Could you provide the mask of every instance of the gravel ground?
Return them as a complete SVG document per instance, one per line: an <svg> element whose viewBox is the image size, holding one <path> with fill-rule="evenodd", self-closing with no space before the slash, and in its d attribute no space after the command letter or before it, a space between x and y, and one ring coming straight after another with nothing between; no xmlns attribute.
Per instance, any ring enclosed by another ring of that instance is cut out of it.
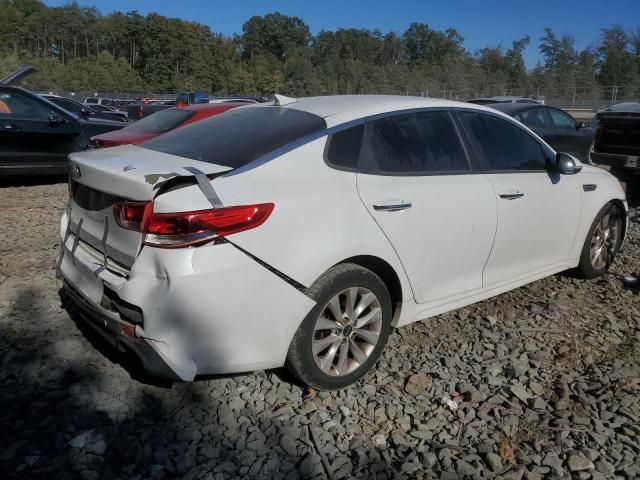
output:
<svg viewBox="0 0 640 480"><path fill-rule="evenodd" d="M308 395L282 372L258 372L242 376L207 378L191 383L164 384L143 374L129 359L123 358L85 331L62 306L61 285L51 269L58 222L66 200L65 183L0 188L0 431L0 478L173 479L284 478L408 478L529 478L640 478L640 295L622 286L621 276L640 271L640 209L633 210L627 244L609 275L592 283L560 274L490 300L397 330L375 371L357 385L339 392Z"/></svg>

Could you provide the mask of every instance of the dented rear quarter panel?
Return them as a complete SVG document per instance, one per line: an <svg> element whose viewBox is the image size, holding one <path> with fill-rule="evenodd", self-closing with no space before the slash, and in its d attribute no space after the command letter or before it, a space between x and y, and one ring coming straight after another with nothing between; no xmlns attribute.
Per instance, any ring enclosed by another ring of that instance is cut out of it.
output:
<svg viewBox="0 0 640 480"><path fill-rule="evenodd" d="M396 272L400 280L405 301L411 298L410 289L405 273L397 255L389 242L362 204L356 189L356 173L330 168L324 161L324 149L327 137L322 137L255 168L236 174L227 174L213 180L212 185L225 205L237 205L270 202L276 203L270 218L258 228L232 235L227 239L308 288L330 267L354 256L369 255L385 260ZM177 191L164 196L168 202L171 195L178 195Z"/></svg>

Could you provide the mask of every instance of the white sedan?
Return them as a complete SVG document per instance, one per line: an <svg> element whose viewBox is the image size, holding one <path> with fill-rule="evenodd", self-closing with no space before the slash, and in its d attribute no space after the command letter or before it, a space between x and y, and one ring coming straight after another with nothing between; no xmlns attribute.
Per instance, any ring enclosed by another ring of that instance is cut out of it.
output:
<svg viewBox="0 0 640 480"><path fill-rule="evenodd" d="M301 381L317 389L341 388L361 378L375 363L394 328L479 301L564 270L576 268L588 279L603 274L612 262L625 236L627 205L619 182L605 171L556 152L522 124L497 111L469 104L420 98L383 96L337 96L294 99L279 96L274 104L242 107L166 134L140 146L125 146L70 155L70 201L61 223L62 246L58 267L70 297L80 306L85 319L120 349L134 352L150 372L187 381L200 374L229 373L287 366Z"/></svg>

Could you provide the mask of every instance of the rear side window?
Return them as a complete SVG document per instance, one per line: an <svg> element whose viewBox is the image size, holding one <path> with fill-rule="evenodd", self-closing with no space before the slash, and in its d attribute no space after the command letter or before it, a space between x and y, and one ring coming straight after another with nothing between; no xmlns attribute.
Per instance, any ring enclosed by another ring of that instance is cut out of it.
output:
<svg viewBox="0 0 640 480"><path fill-rule="evenodd" d="M459 115L465 128L473 143L475 151L485 171L536 171L545 170L546 164L545 156L541 145L536 139L516 125L504 120L485 114L466 112L460 112Z"/></svg>
<svg viewBox="0 0 640 480"><path fill-rule="evenodd" d="M355 170L357 167L362 141L364 130L364 123L338 132L329 137L326 154L326 158L329 164L336 167Z"/></svg>
<svg viewBox="0 0 640 480"><path fill-rule="evenodd" d="M172 109L161 110L137 121L122 129L128 132L151 133L164 133L175 128L195 115L195 111L174 108Z"/></svg>
<svg viewBox="0 0 640 480"><path fill-rule="evenodd" d="M246 107L230 110L222 114L199 121L175 130L143 144L143 148L237 169L257 159L305 136L327 128L324 119L314 114L289 108L267 106L265 107Z"/></svg>
<svg viewBox="0 0 640 480"><path fill-rule="evenodd" d="M449 114L443 111L404 114L372 121L367 123L359 167L361 171L372 173L395 174L426 174L438 172L460 172L469 171L470 167L464 150L453 122Z"/></svg>

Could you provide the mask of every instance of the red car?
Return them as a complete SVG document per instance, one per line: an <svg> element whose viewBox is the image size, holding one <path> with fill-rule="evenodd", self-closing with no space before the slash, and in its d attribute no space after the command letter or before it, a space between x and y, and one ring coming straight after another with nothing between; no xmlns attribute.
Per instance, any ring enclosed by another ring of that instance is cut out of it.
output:
<svg viewBox="0 0 640 480"><path fill-rule="evenodd" d="M231 102L227 103L207 104L199 104L181 108L171 108L159 111L121 129L92 137L90 145L94 148L112 147L127 144L140 144L172 130L224 112L237 107L246 106L246 102Z"/></svg>

